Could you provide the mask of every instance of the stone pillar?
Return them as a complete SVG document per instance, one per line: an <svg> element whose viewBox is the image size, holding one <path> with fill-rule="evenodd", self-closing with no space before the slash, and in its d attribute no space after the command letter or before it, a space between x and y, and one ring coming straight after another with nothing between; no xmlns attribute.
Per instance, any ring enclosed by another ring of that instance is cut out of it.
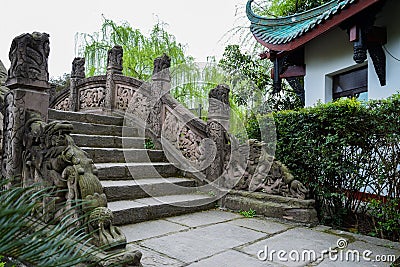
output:
<svg viewBox="0 0 400 267"><path fill-rule="evenodd" d="M78 92L77 86L77 82L82 79L85 78L85 58L75 57L72 63L72 67L70 83L69 109L72 111L78 111L80 107L79 90Z"/></svg>
<svg viewBox="0 0 400 267"><path fill-rule="evenodd" d="M214 143L216 147L216 155L214 159L206 171L206 176L208 181L215 181L224 172L225 162L225 157L227 153L228 142L227 137L227 132L229 129L230 107L229 102L229 94L230 90L227 85L219 85L210 91L209 96L209 103L207 127L207 135Z"/></svg>
<svg viewBox="0 0 400 267"><path fill-rule="evenodd" d="M154 66L151 87L151 106L152 108L149 114L147 122L156 136L157 139L161 138L162 120L163 122L162 113L162 103L161 99L163 95L170 93L171 84L170 69L171 59L164 53L163 56L159 57L154 60Z"/></svg>
<svg viewBox="0 0 400 267"><path fill-rule="evenodd" d="M35 113L42 121L46 122L48 117L49 97L47 91L50 87L48 82L49 78L48 69L48 58L50 50L49 45L49 35L45 33L39 33L35 32L31 34L23 34L17 37L13 40L9 54L11 64L5 84L10 90L5 97L5 107L3 133L3 145L2 174L3 178L11 179L11 185L20 185L23 163L24 140L25 127L27 120L31 117L30 114Z"/></svg>
<svg viewBox="0 0 400 267"><path fill-rule="evenodd" d="M106 76L105 102L105 109L111 112L115 109L115 96L116 92L115 83L113 78L114 74L122 75L123 65L123 50L121 46L115 46L108 51L107 67Z"/></svg>

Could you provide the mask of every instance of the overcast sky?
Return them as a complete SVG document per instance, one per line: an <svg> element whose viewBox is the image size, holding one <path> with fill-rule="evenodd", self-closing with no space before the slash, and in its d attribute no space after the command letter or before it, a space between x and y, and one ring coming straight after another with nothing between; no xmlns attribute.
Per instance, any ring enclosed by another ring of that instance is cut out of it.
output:
<svg viewBox="0 0 400 267"><path fill-rule="evenodd" d="M133 28L139 28L143 33L147 34L158 19L168 24L166 30L175 35L179 43L187 44L187 53L195 57L197 61L205 61L208 56L216 56L220 58L227 41L223 36L238 23L234 21L238 6L242 15L246 0L141 0L71 0L67 1L47 0L7 0L0 3L0 23L1 27L0 38L0 59L8 69L9 63L8 54L12 39L20 34L35 31L50 33L50 44L51 50L49 60L49 75L54 77L70 72L72 60L77 55L75 49L75 33L92 33L100 30L102 22L102 15L117 22L128 21ZM248 23L245 19L243 23Z"/></svg>

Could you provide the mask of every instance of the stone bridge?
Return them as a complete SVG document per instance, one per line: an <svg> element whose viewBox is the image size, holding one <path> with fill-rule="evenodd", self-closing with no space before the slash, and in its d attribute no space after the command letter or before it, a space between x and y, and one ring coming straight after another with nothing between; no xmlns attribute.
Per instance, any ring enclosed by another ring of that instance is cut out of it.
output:
<svg viewBox="0 0 400 267"><path fill-rule="evenodd" d="M43 209L39 212L45 222L58 220L63 211L72 209L75 219L86 213L94 223L88 225L86 230L94 234L93 244L100 247L105 245L126 250L122 255L102 265L107 266L122 258L128 261L126 266L140 266L141 252L126 249L126 238L116 225L126 224L211 208L216 204L233 209L255 209L257 213L307 223L316 223L316 216L313 200L305 200L308 190L292 176L285 166L266 153L263 143L252 139L241 145L229 132L229 86L220 84L210 91L207 123L198 118L171 96L170 59L165 55L155 59L152 81L142 81L122 75L123 47L115 46L108 53L106 75L85 78L85 59L77 58L73 59L70 86L50 99L47 64L49 52L49 37L44 32L20 35L14 39L10 51L11 66L5 81L5 87L1 87L4 122L3 128L2 178L11 178L9 186L27 186L37 183L69 191L66 195L55 195L44 200ZM155 149L147 149L142 145L146 139L151 139ZM91 205L75 206L73 201L90 200ZM5 73L0 72L0 78L4 83Z"/></svg>

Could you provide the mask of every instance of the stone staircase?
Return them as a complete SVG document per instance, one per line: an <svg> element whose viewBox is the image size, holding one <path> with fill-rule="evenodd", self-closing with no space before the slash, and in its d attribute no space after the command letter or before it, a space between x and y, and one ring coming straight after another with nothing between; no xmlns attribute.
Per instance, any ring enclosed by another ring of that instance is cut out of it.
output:
<svg viewBox="0 0 400 267"><path fill-rule="evenodd" d="M93 160L98 171L98 176L104 188L108 201L108 206L114 213L114 224L123 225L145 221L162 217L178 215L208 209L215 207L216 199L211 195L196 191L197 182L192 179L183 177L178 169L168 161L162 150L152 150L144 148L144 138L138 137L138 129L133 127L123 127L123 117L109 116L86 113L58 111L49 108L49 121L57 120L70 122L75 127L71 135L77 145L87 152Z"/></svg>

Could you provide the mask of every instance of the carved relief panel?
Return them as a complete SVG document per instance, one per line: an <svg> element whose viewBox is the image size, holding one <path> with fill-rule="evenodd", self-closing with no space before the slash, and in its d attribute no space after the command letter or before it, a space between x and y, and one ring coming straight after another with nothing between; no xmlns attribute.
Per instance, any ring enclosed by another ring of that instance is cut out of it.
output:
<svg viewBox="0 0 400 267"><path fill-rule="evenodd" d="M120 85L117 84L116 87L116 96L115 98L116 104L115 106L119 109L126 110L133 96L135 95L136 89L131 87Z"/></svg>
<svg viewBox="0 0 400 267"><path fill-rule="evenodd" d="M102 87L95 87L97 88L93 88L83 89L79 91L80 103L80 109L95 108L103 107L104 106L105 96L105 89Z"/></svg>
<svg viewBox="0 0 400 267"><path fill-rule="evenodd" d="M67 111L69 110L69 97L67 97L57 103L54 107L56 110L60 110Z"/></svg>
<svg viewBox="0 0 400 267"><path fill-rule="evenodd" d="M186 125L181 121L170 111L167 108L165 111L165 119L162 128L162 134L163 138L167 139L174 147L181 151L182 155L191 162L195 164L199 164L202 161L204 152L202 146L202 142L203 138L194 132Z"/></svg>

